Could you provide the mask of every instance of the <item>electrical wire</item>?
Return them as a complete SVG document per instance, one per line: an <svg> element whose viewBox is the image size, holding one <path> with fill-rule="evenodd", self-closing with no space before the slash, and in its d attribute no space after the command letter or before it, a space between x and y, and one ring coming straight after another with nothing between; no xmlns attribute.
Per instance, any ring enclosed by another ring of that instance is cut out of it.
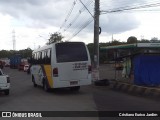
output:
<svg viewBox="0 0 160 120"><path fill-rule="evenodd" d="M84 6L84 4L82 8L78 10L78 12L68 25L64 28L63 32L67 32L72 33L72 36L68 37L67 41L72 39L77 35L85 28L93 21L93 18L87 15L88 13L88 10L87 13L86 12L86 8L85 8L86 7L87 7L89 11L90 6L92 7L90 8L94 7L90 5L94 2L92 1L94 0L87 0L89 1L85 3L85 5L85 7ZM84 12L85 10L85 14ZM83 12L83 16L82 14ZM81 19L80 17L81 15ZM82 7L82 4L81 5ZM66 36L65 37L66 39Z"/></svg>
<svg viewBox="0 0 160 120"><path fill-rule="evenodd" d="M83 6L78 12L74 18L72 20L67 26L67 27L64 28L64 32L68 30L77 20L80 16L85 10ZM85 5L88 7L92 2L89 2Z"/></svg>
<svg viewBox="0 0 160 120"><path fill-rule="evenodd" d="M71 8L68 13L64 21L60 27L61 28L57 31L61 31L59 30L64 26L71 14L73 10L75 5L76 5L77 0L74 0L73 4L72 4Z"/></svg>
<svg viewBox="0 0 160 120"><path fill-rule="evenodd" d="M87 7L85 5L81 0L78 0L81 2L88 12L93 18L94 20L94 17Z"/></svg>
<svg viewBox="0 0 160 120"><path fill-rule="evenodd" d="M160 6L160 2L154 3L156 2L151 2L147 3L143 4L145 3L135 3L131 5L126 5L125 3L125 6L120 6L116 8L112 9L114 8L111 9L111 8L107 10L102 10L101 13L104 14L110 13L121 12L131 10L136 10L144 8L143 9L145 8L158 7ZM76 29L73 33L73 35L67 40L70 40L74 37L80 32L94 20L92 19L91 19L87 21L80 25L82 26L79 26L79 29Z"/></svg>
<svg viewBox="0 0 160 120"><path fill-rule="evenodd" d="M160 2L156 3L149 4L141 5L137 6L139 5L135 6L130 6L132 7L129 6L121 7L114 9L103 10L102 9L101 14L104 14L116 12L120 12L130 10L140 9L145 8L156 7L160 6Z"/></svg>
<svg viewBox="0 0 160 120"><path fill-rule="evenodd" d="M92 19L88 20L85 24L82 25L80 29L75 32L69 39L66 40L69 41L78 34L85 28L94 20Z"/></svg>

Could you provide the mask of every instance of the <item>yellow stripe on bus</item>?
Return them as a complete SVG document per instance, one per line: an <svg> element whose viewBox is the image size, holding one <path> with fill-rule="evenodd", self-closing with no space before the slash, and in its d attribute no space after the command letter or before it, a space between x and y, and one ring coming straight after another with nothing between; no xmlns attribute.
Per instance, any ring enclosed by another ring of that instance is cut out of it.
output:
<svg viewBox="0 0 160 120"><path fill-rule="evenodd" d="M44 65L44 69L46 73L47 79L50 87L53 88L53 84L52 75L51 77L52 72L51 65Z"/></svg>

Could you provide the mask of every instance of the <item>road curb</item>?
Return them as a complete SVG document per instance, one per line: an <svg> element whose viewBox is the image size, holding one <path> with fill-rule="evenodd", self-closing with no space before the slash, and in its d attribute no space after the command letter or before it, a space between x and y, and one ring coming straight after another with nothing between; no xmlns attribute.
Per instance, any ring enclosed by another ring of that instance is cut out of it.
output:
<svg viewBox="0 0 160 120"><path fill-rule="evenodd" d="M160 100L160 88L154 87L139 86L137 85L126 83L121 81L111 80L110 83L110 87L109 85L110 89L111 89L124 92L130 94L142 96L156 99Z"/></svg>
<svg viewBox="0 0 160 120"><path fill-rule="evenodd" d="M123 87L120 89L124 92L127 91L130 87L130 85L128 84L123 84Z"/></svg>

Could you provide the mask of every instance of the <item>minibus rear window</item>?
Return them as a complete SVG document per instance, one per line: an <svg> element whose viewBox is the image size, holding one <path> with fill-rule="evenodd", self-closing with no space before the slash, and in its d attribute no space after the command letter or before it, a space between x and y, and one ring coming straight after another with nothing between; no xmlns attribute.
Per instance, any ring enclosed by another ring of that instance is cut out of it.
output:
<svg viewBox="0 0 160 120"><path fill-rule="evenodd" d="M56 44L56 53L57 61L58 63L65 62L69 62L84 61L88 61L88 57L86 49L85 44L80 42L68 42L64 43L60 43Z"/></svg>

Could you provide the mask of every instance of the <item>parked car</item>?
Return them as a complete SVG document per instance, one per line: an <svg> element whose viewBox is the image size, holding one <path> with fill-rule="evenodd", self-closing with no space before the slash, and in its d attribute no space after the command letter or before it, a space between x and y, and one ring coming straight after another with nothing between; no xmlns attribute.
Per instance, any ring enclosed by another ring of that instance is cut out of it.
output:
<svg viewBox="0 0 160 120"><path fill-rule="evenodd" d="M24 72L27 72L29 68L29 65L24 65Z"/></svg>
<svg viewBox="0 0 160 120"><path fill-rule="evenodd" d="M24 64L20 64L19 66L18 64L18 70L21 71L22 70L23 72L24 68L25 65Z"/></svg>
<svg viewBox="0 0 160 120"><path fill-rule="evenodd" d="M0 69L0 91L5 93L5 95L9 95L10 85L10 80L9 76L3 73L2 69Z"/></svg>
<svg viewBox="0 0 160 120"><path fill-rule="evenodd" d="M10 64L5 64L5 67L10 67Z"/></svg>

